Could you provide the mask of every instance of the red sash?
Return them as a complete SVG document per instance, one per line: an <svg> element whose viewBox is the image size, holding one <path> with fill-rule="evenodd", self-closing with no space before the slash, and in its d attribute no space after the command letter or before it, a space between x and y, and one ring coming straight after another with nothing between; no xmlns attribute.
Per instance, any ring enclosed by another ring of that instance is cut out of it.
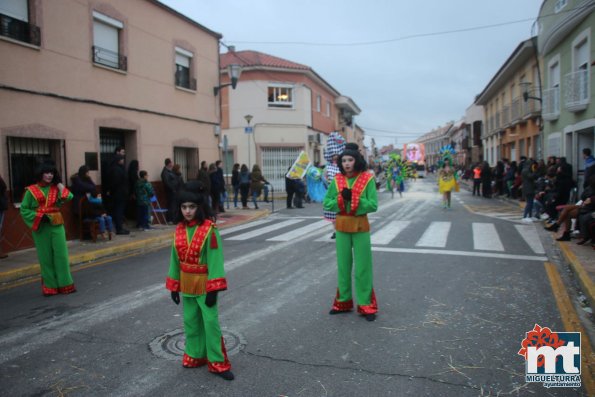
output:
<svg viewBox="0 0 595 397"><path fill-rule="evenodd" d="M351 206L349 214L346 213L346 208L344 200L341 193L344 188L349 188L348 184L348 180L346 176L340 173L335 176L335 181L338 195L337 196L338 204L341 215L355 215L357 209L360 201L361 195L372 178L371 174L367 172L361 172L356 178L351 188L352 190Z"/></svg>
<svg viewBox="0 0 595 397"><path fill-rule="evenodd" d="M36 216L34 220L32 229L37 232L41 220L45 214L50 213L54 213L59 212L59 208L55 206L58 199L59 191L58 187L55 185L50 185L47 198L46 197L40 187L36 184L27 187L27 189L32 195L38 203L38 207L36 210Z"/></svg>
<svg viewBox="0 0 595 397"><path fill-rule="evenodd" d="M179 223L176 229L175 236L175 247L181 264L188 265L199 265L200 255L207 236L212 227L215 227L212 221L206 219L202 224L197 227L190 243L188 242L187 229L186 224L183 222Z"/></svg>

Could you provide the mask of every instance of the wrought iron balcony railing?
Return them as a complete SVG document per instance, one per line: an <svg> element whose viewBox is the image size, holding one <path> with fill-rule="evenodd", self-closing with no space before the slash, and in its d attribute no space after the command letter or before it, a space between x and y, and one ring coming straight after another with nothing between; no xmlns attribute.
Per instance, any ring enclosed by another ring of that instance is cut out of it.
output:
<svg viewBox="0 0 595 397"><path fill-rule="evenodd" d="M589 97L589 75L587 70L581 70L564 75L564 93L565 107L570 111L574 112L584 110L588 106L590 98Z"/></svg>
<svg viewBox="0 0 595 397"><path fill-rule="evenodd" d="M176 86L184 88L195 91L197 86L197 83L195 78L190 78L188 74L187 73L179 72L179 71L175 73L175 84Z"/></svg>
<svg viewBox="0 0 595 397"><path fill-rule="evenodd" d="M40 28L34 25L11 17L0 13L0 35L12 39L33 45L40 46L41 40L41 35Z"/></svg>
<svg viewBox="0 0 595 397"><path fill-rule="evenodd" d="M97 64L124 71L127 71L127 57L116 52L109 50L96 46L92 46L92 50L93 62Z"/></svg>

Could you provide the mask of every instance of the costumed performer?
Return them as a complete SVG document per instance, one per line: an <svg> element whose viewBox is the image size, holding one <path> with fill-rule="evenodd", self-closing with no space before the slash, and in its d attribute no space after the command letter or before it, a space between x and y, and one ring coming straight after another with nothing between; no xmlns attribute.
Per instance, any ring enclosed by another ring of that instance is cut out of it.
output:
<svg viewBox="0 0 595 397"><path fill-rule="evenodd" d="M213 213L204 195L189 191L183 191L179 193L180 212L171 253L169 272L166 281L166 288L171 291L171 298L175 304L180 304L180 291L182 295L185 339L185 351L183 357L183 367L192 368L208 364L208 370L226 380L233 380L234 376L227 356L223 337L219 326L217 299L218 292L228 289L223 264L223 251L220 235L212 219Z"/></svg>
<svg viewBox="0 0 595 397"><path fill-rule="evenodd" d="M337 213L336 224L336 248L338 272L338 284L337 293L329 314L336 314L351 311L353 307L352 290L352 267L355 262L355 285L356 299L358 304L357 311L369 321L374 321L378 310L373 284L372 256L370 234L370 226L367 215L377 210L377 197L376 188L373 176L366 169L366 163L359 151L356 143L349 143L339 158L339 165L340 173L335 176L335 180L329 187L323 203L324 210Z"/></svg>
<svg viewBox="0 0 595 397"><path fill-rule="evenodd" d="M399 155L395 154L391 154L389 160L386 171L386 178L388 187L391 192L391 198L394 198L394 191L397 190L401 198L405 187L404 182L405 178L409 176L408 165L403 161Z"/></svg>
<svg viewBox="0 0 595 397"><path fill-rule="evenodd" d="M306 173L307 189L310 200L314 202L322 202L326 194L327 189L324 185L324 182L322 178L322 170L314 166L310 166L307 170Z"/></svg>
<svg viewBox="0 0 595 397"><path fill-rule="evenodd" d="M324 178L328 186L334 183L334 179L337 174L340 173L338 162L339 155L344 151L346 142L344 137L334 130L329 135L326 148L324 150L324 157L327 162L325 169ZM333 228L335 228L336 217L336 213L331 211L324 211L323 214L325 219L333 223ZM331 238L336 239L336 234L334 231Z"/></svg>
<svg viewBox="0 0 595 397"><path fill-rule="evenodd" d="M43 296L50 296L58 294L67 294L77 292L71 275L63 216L60 211L62 204L72 199L74 195L64 186L54 162L43 162L36 170L35 174L37 182L27 187L20 208L20 213L26 225L32 229L32 235L38 256L41 269L42 287Z"/></svg>
<svg viewBox="0 0 595 397"><path fill-rule="evenodd" d="M459 191L459 187L456 175L456 173L452 167L452 157L455 152L453 148L449 145L447 145L440 149L440 154L442 158L439 163L440 169L438 175L439 192L443 195L443 209L451 209L451 194L452 190Z"/></svg>

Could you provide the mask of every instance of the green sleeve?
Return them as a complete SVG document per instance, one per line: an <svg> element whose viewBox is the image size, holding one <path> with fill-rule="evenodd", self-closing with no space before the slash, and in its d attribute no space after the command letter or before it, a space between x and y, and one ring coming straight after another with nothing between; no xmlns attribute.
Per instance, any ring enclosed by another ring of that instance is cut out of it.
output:
<svg viewBox="0 0 595 397"><path fill-rule="evenodd" d="M327 192L323 200L323 209L326 211L338 213L340 210L338 204L337 198L338 194L336 184L334 180L330 183Z"/></svg>
<svg viewBox="0 0 595 397"><path fill-rule="evenodd" d="M150 203L150 198L153 197L154 193L154 190L151 184L149 183L146 184L147 190L147 192L149 201Z"/></svg>
<svg viewBox="0 0 595 397"><path fill-rule="evenodd" d="M173 280L179 281L180 279L180 263L175 245L175 239L172 245L172 246L170 258L170 264L169 268L168 277Z"/></svg>
<svg viewBox="0 0 595 397"><path fill-rule="evenodd" d="M374 212L376 212L378 207L377 193L374 179L372 178L367 184L365 189L362 193L360 198L360 202L356 211L356 215L362 215Z"/></svg>
<svg viewBox="0 0 595 397"><path fill-rule="evenodd" d="M20 208L20 213L25 223L29 228L33 228L33 223L36 216L38 203L28 189L25 193Z"/></svg>
<svg viewBox="0 0 595 397"><path fill-rule="evenodd" d="M208 266L208 280L225 278L224 263L223 248L221 238L217 228L212 228L212 230L207 237L204 247L201 253L201 263L206 263ZM216 244L217 248L211 248L211 240L213 237L213 233L216 239Z"/></svg>

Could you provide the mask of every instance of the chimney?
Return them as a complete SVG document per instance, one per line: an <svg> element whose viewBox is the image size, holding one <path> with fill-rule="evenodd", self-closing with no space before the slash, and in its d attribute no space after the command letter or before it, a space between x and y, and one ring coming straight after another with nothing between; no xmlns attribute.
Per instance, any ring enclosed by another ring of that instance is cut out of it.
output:
<svg viewBox="0 0 595 397"><path fill-rule="evenodd" d="M235 46L231 45L226 48L228 48L228 52L233 53L235 52Z"/></svg>

